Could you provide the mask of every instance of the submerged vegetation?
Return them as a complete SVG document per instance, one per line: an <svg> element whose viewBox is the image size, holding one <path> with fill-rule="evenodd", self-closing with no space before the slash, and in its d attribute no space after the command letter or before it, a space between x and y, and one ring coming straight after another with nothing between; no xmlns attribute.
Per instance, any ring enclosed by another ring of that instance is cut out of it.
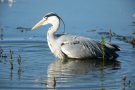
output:
<svg viewBox="0 0 135 90"><path fill-rule="evenodd" d="M127 79L127 76L126 75L122 75L121 77L122 89L122 90L126 90L127 87L131 87L131 80Z"/></svg>
<svg viewBox="0 0 135 90"><path fill-rule="evenodd" d="M22 57L21 57L21 54L18 54L18 53L14 53L14 51L12 49L9 49L9 52L6 51L4 49L2 49L2 47L0 47L0 63L4 62L4 64L9 64L8 66L9 66L10 69L10 78L11 80L13 79L13 75L12 74L13 74L13 71L15 69L16 70L16 67L18 67L18 76L20 80L20 77L22 72L22 67L21 67L21 64L22 64ZM17 65L17 64L19 64ZM16 58L17 57L17 58ZM19 67L18 67L19 66Z"/></svg>

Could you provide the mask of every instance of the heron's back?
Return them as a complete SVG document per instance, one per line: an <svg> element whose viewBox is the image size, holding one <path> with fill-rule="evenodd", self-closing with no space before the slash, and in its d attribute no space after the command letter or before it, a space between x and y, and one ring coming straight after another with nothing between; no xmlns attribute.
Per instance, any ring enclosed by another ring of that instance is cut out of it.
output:
<svg viewBox="0 0 135 90"><path fill-rule="evenodd" d="M96 41L89 38L83 37L72 35L62 35L58 37L57 42L58 43L60 47L62 52L69 58L75 58L79 59L90 58L102 58L103 55L102 54L101 43ZM107 58L116 58L117 54L115 52L115 47L110 45L111 44L107 44L106 46L105 44L105 53Z"/></svg>

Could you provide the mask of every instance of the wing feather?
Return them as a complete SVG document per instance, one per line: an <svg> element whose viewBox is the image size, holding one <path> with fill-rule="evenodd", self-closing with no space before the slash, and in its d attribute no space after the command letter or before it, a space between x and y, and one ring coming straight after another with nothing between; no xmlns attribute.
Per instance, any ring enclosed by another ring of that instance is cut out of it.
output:
<svg viewBox="0 0 135 90"><path fill-rule="evenodd" d="M94 58L102 56L101 46L100 43L88 38L84 37L69 35L64 35L62 36L58 39L58 43L59 42L61 49L61 51L65 54L70 58L87 58L89 57Z"/></svg>

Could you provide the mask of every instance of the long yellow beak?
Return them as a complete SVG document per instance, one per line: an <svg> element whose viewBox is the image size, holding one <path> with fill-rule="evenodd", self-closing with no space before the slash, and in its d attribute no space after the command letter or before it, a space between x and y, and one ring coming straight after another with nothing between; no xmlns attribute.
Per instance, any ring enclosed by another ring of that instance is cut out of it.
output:
<svg viewBox="0 0 135 90"><path fill-rule="evenodd" d="M41 26L47 19L42 19L42 20L38 22L35 26L32 27L32 31L33 30Z"/></svg>

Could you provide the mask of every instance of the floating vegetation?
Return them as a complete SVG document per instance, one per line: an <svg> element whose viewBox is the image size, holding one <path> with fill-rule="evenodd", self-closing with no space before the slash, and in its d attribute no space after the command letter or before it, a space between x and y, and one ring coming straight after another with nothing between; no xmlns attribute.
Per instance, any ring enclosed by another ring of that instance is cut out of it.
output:
<svg viewBox="0 0 135 90"><path fill-rule="evenodd" d="M114 36L116 36L116 33L112 32L110 28L110 31L108 32L98 32L99 35L103 35L104 34L106 36L111 36L109 35Z"/></svg>
<svg viewBox="0 0 135 90"><path fill-rule="evenodd" d="M23 32L30 31L31 29L32 28L28 28L20 26L16 28L18 31Z"/></svg>
<svg viewBox="0 0 135 90"><path fill-rule="evenodd" d="M131 37L122 35L117 35L116 38L117 39L121 41L127 42L128 44L129 40L129 39L131 39Z"/></svg>
<svg viewBox="0 0 135 90"><path fill-rule="evenodd" d="M135 34L135 32L132 32L132 34Z"/></svg>
<svg viewBox="0 0 135 90"><path fill-rule="evenodd" d="M134 37L128 36L118 35L120 36L118 36L115 38L121 41L125 41L123 42L129 43L133 45L135 45L135 41Z"/></svg>
<svg viewBox="0 0 135 90"><path fill-rule="evenodd" d="M111 38L114 37L116 39L120 40L121 41L125 41L123 42L129 43L133 45L135 45L135 40L133 36L128 36L124 35L126 36L122 35L119 35L115 33L110 30L110 32L98 32L99 35L103 35L107 37L105 38L109 38L109 42L111 42Z"/></svg>
<svg viewBox="0 0 135 90"><path fill-rule="evenodd" d="M98 32L98 34L103 35L104 34L105 35L109 35L111 33L107 32Z"/></svg>
<svg viewBox="0 0 135 90"><path fill-rule="evenodd" d="M87 30L87 32L96 32L96 29L91 29L93 30Z"/></svg>
<svg viewBox="0 0 135 90"><path fill-rule="evenodd" d="M112 37L116 37L118 35L116 33L112 32L111 28L109 32L98 32L99 35L103 35L107 38L109 38L109 42L111 43L112 39Z"/></svg>

